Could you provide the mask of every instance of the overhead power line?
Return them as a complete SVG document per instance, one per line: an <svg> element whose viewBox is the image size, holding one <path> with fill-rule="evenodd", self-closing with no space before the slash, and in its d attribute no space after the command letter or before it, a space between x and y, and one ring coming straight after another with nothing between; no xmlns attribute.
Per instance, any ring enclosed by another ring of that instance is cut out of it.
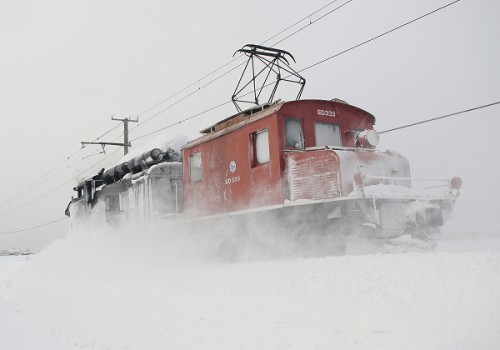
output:
<svg viewBox="0 0 500 350"><path fill-rule="evenodd" d="M41 184L49 180L49 176L52 172L53 171L66 162L73 156L79 152L74 152L69 156L62 161L57 164L52 168L36 179L17 193L14 195L6 199L0 203L0 207L4 206L4 205L9 203L13 200L17 198L21 195L30 191L37 187ZM43 182L39 180L44 179Z"/></svg>
<svg viewBox="0 0 500 350"><path fill-rule="evenodd" d="M298 70L299 73L315 67L341 55L356 49L366 44L404 27L439 11L459 2L460 0L456 0L418 17L404 23L362 42L319 61L302 69ZM192 119L198 116L221 107L233 101L225 101L215 106L196 114L166 126L133 139L131 141L137 140L157 133L164 130ZM150 119L162 113L169 108L195 93L197 91L194 91L182 99L177 101L172 105L158 112L150 118ZM346 3L328 12L330 14L337 9L345 5ZM219 76L204 86L205 87L221 77ZM277 81L274 81L267 84L265 87L273 85ZM300 31L301 29L293 33L293 35ZM325 17L321 16L318 20ZM292 28L295 24L288 27ZM224 73L224 75L230 73L228 72ZM244 96L251 94L250 92ZM336 2L334 0L330 3ZM285 79L290 77L288 75ZM234 70L234 68L230 71Z"/></svg>
<svg viewBox="0 0 500 350"><path fill-rule="evenodd" d="M76 180L72 178L53 189L37 197L30 201L16 207L12 209L0 212L0 215L11 213L28 206L54 193L58 190ZM79 177L86 173L102 162L109 158L120 150L119 148L109 153L103 158L98 161L75 176L75 177ZM116 141L117 139L121 138L121 135L112 140L112 141ZM80 162L76 162L78 163L72 165L74 166Z"/></svg>
<svg viewBox="0 0 500 350"><path fill-rule="evenodd" d="M210 108L178 121L164 127L151 132L137 137L135 138L130 141L134 141L157 133L161 131L165 130L174 126L182 123L195 118L201 115L205 114L209 112L217 109L227 104L232 104L232 100L228 100Z"/></svg>
<svg viewBox="0 0 500 350"><path fill-rule="evenodd" d="M63 220L68 219L68 217L62 217L62 218L55 220L42 224L36 226L28 227L27 228L10 231L0 231L0 234L10 234L19 233L36 229L43 227L59 222Z"/></svg>
<svg viewBox="0 0 500 350"><path fill-rule="evenodd" d="M0 207L1 207L9 203L23 195L35 189L45 183L51 179L50 175L71 159L76 155L82 151L82 147L72 153L63 160L58 163L47 171L33 180L31 183L15 194L0 203ZM118 124L101 135L93 140L92 142L96 142L102 137L106 135L113 130L121 126ZM67 168L59 172L58 175L73 167L83 161L87 157L83 157L76 162L72 164Z"/></svg>
<svg viewBox="0 0 500 350"><path fill-rule="evenodd" d="M455 116L477 110L493 106L500 104L500 100L496 102L490 103L488 104L475 107L460 111L429 119L397 127L379 132L377 133L381 134L390 132L422 124L450 117Z"/></svg>
<svg viewBox="0 0 500 350"><path fill-rule="evenodd" d="M264 46L266 42L270 41L275 38L301 23L308 19L310 20L310 22L307 26L317 21L318 20L312 21L311 19L314 15L328 7L334 3L335 3L339 0L333 0L328 3L317 10L302 18L287 27L279 32L273 35L264 41L259 44ZM338 8L335 8L327 13L327 14L320 17L319 19L320 19L333 12ZM273 46L280 42L284 40L284 39L276 43L270 46ZM352 0L347 1L351 3ZM299 31L303 29L304 27L299 30ZM345 5L344 3L341 7Z"/></svg>
<svg viewBox="0 0 500 350"><path fill-rule="evenodd" d="M404 27L437 12L457 3L462 0L456 0L429 12L425 14L415 18L400 25L364 41L345 50L337 53L324 59L302 69L298 71L299 73L306 70L310 69L323 63L339 56L355 49L366 44L382 37Z"/></svg>
<svg viewBox="0 0 500 350"><path fill-rule="evenodd" d="M200 82L206 79L227 66L236 61L244 55L239 55L228 62L220 66L214 70L206 74L199 79L179 90L170 95L166 98L152 106L141 112L137 117L139 117L157 107L167 101L192 87L196 88L188 94L164 108L143 120L140 126L142 126L147 122L183 101L232 72L246 63L242 62L202 85ZM344 3L327 12L317 19L308 23L307 25L299 29L272 45L270 46L272 47L296 34L312 24L326 17L354 0L349 0ZM317 13L338 1L339 0L334 0L303 18L262 42L264 43L292 28ZM138 128L136 127L130 131L136 130ZM135 139L136 140L142 138L142 136ZM191 118L187 118L186 120L193 119ZM162 128L163 131L166 128Z"/></svg>
<svg viewBox="0 0 500 350"><path fill-rule="evenodd" d="M170 105L157 112L143 121L141 125L159 115L198 92L200 90L208 86L245 64L245 62L243 62L209 81L206 84L198 86L198 88ZM137 137L130 141L134 141L152 135L169 128L221 107L232 102L230 101L226 101L208 109L159 129L154 131ZM353 1L354 0L349 0L344 3L327 12L315 20L300 28L271 46L272 47L298 33L307 27L317 22ZM309 15L303 18L276 34L272 36L263 42L264 43L283 33L334 3L339 0L333 0L319 9L313 12ZM143 112L141 114L146 112L184 91L197 83L195 82L185 87ZM204 79L233 62L241 56L238 56L229 62L221 66L203 77ZM135 128L130 131L134 131L138 128Z"/></svg>
<svg viewBox="0 0 500 350"><path fill-rule="evenodd" d="M289 38L297 34L306 28L324 18L353 1L354 0L349 0L343 3L324 14L318 18L314 20L312 20L312 16L326 7L333 3L337 2L339 0L335 0L324 6L324 7L317 11L313 12L313 14L302 19L286 29L287 30L292 27L299 23L304 21L304 20L310 18L309 23L293 32L271 45L273 47L284 41Z"/></svg>
<svg viewBox="0 0 500 350"><path fill-rule="evenodd" d="M28 206L54 193L58 190L71 183L72 182L76 181L72 178L53 189L37 197L30 201L16 207L12 209L0 212L0 215L2 215L17 211L18 210ZM79 173L79 174L75 176L78 177L86 173L100 163L107 159L120 150L119 148L118 148L100 160L89 167L85 170Z"/></svg>
<svg viewBox="0 0 500 350"><path fill-rule="evenodd" d="M194 80L188 85L173 93L169 96L135 116L135 117L139 117L153 108L165 102L174 96L184 91L189 88L198 84L202 81L225 67L238 60L243 55L239 55L228 62L219 66L220 65L214 65L218 68L211 69L208 73L202 73L202 76ZM236 38L249 29L256 26L260 22L267 17L272 17L277 12L281 10L281 5L274 10L266 11L265 16L253 21L249 26L231 38L215 46L213 50L202 56L181 70L184 71L189 71L191 67L212 54L229 41ZM318 12L326 8L339 0L333 0L328 3L304 18L309 18ZM296 23L288 27L264 41L261 45L286 31L301 21ZM318 3L323 1L319 0L311 4L309 4L307 8L300 11L300 14L307 11ZM283 21L284 22L289 23L293 17ZM135 101L137 101L148 95L150 93L144 95ZM165 84L166 83L162 83L152 90L153 90ZM174 76L178 75L178 71Z"/></svg>

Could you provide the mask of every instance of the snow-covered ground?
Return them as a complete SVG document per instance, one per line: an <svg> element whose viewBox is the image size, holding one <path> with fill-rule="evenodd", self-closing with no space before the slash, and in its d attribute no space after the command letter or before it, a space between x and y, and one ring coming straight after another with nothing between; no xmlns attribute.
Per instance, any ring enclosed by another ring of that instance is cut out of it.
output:
<svg viewBox="0 0 500 350"><path fill-rule="evenodd" d="M0 345L2 349L111 349L456 349L500 349L500 240L498 236L445 236L435 253L376 254L266 261L223 262L200 256L199 249L191 249L155 235L101 232L87 235L72 234L29 259L0 257Z"/></svg>

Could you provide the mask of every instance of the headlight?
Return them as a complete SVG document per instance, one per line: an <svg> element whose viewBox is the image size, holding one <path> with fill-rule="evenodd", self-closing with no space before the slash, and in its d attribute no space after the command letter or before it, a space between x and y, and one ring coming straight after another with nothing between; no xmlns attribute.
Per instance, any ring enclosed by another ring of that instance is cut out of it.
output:
<svg viewBox="0 0 500 350"><path fill-rule="evenodd" d="M377 146L379 142L379 135L375 130L371 129L366 129L358 134L358 138L357 142L360 147L373 148Z"/></svg>
<svg viewBox="0 0 500 350"><path fill-rule="evenodd" d="M450 187L451 189L455 189L457 190L461 189L462 185L462 179L459 177L453 177L450 181Z"/></svg>

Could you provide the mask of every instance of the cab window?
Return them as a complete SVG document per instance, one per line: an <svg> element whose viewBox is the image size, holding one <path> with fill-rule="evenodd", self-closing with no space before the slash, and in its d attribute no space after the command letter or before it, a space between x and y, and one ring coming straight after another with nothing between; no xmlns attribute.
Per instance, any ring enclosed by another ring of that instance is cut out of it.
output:
<svg viewBox="0 0 500 350"><path fill-rule="evenodd" d="M338 124L325 123L319 122L315 122L315 130L316 146L341 146L341 142L340 129Z"/></svg>
<svg viewBox="0 0 500 350"><path fill-rule="evenodd" d="M202 167L201 152L200 152L192 154L189 158L189 172L190 180L191 182L200 181L202 178Z"/></svg>
<svg viewBox="0 0 500 350"><path fill-rule="evenodd" d="M251 161L252 167L258 166L258 165L266 163L270 161L269 142L269 134L267 129L263 129L263 130L250 134L250 138L251 142L250 143L251 147L250 151L251 155Z"/></svg>
<svg viewBox="0 0 500 350"><path fill-rule="evenodd" d="M301 119L295 118L285 118L285 146L287 147L303 149L304 147L304 138L302 128L302 123Z"/></svg>

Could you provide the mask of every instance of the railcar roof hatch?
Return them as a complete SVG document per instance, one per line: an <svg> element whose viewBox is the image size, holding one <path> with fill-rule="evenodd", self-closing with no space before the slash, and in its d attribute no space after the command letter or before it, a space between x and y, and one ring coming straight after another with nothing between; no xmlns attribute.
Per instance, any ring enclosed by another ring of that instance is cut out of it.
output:
<svg viewBox="0 0 500 350"><path fill-rule="evenodd" d="M246 118L271 106L271 104L266 103L266 104L255 106L235 114L220 121L200 131L201 134L206 134L220 130L235 124Z"/></svg>

